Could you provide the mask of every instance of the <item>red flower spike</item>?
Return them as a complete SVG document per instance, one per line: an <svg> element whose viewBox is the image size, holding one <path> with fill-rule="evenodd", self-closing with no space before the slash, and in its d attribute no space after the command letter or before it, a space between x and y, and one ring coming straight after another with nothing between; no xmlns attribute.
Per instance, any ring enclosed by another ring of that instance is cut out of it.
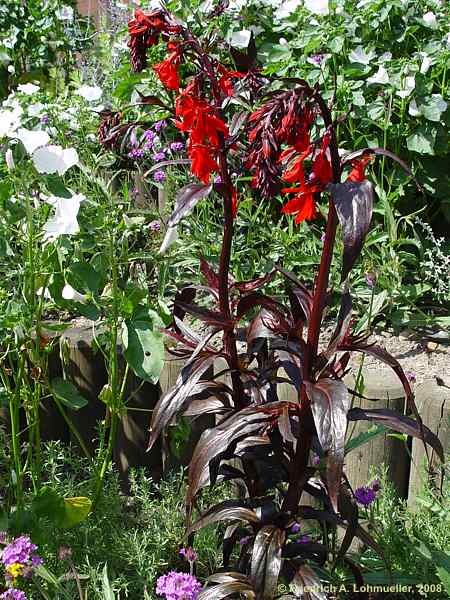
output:
<svg viewBox="0 0 450 600"><path fill-rule="evenodd" d="M300 156L296 157L288 170L282 176L283 180L289 183L304 182L305 177L304 176L303 161L310 155L312 151L311 145L308 149L303 152Z"/></svg>
<svg viewBox="0 0 450 600"><path fill-rule="evenodd" d="M374 157L370 155L366 155L359 159L356 159L351 162L352 167L353 167L348 177L347 176L347 181L360 182L364 181L366 179L365 170L370 162L371 162Z"/></svg>
<svg viewBox="0 0 450 600"><path fill-rule="evenodd" d="M161 81L166 88L178 91L180 87L179 66L181 58L179 49L177 44L172 43L168 44L168 50L174 50L165 61L154 65L153 68Z"/></svg>
<svg viewBox="0 0 450 600"><path fill-rule="evenodd" d="M330 141L330 137L327 133L323 139L322 143L322 147L318 155L315 159L312 165L311 179L314 183L318 180L322 186L325 186L332 181L333 175L332 168L331 164L326 155L327 151Z"/></svg>
<svg viewBox="0 0 450 600"><path fill-rule="evenodd" d="M306 186L301 188L290 188L282 189L282 193L299 192L298 194L283 207L282 212L286 214L296 214L295 223L298 224L305 220L313 220L316 216L317 212L315 203L314 194L319 189Z"/></svg>

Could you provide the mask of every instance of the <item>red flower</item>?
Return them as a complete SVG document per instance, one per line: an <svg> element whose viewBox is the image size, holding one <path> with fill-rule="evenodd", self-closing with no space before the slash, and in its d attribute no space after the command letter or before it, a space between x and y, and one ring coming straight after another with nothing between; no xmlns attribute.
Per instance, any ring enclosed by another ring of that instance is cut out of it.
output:
<svg viewBox="0 0 450 600"><path fill-rule="evenodd" d="M181 57L181 54L178 48L178 45L173 43L168 45L168 49L173 51L166 60L154 65L153 68L156 73L163 84L167 89L177 90L178 91L180 87L180 80L178 71Z"/></svg>
<svg viewBox="0 0 450 600"><path fill-rule="evenodd" d="M224 121L216 115L214 107L194 93L194 86L188 86L178 97L176 103L176 115L180 120L175 123L180 130L189 134L188 155L192 159L191 172L204 182L208 184L211 173L218 171L217 154L220 148L220 135L228 136L228 128Z"/></svg>
<svg viewBox="0 0 450 600"><path fill-rule="evenodd" d="M218 171L218 166L211 151L211 148L205 145L197 144L195 145L190 145L188 149L188 157L192 160L191 169L192 174L194 175L204 183L208 184L210 179L211 173Z"/></svg>
<svg viewBox="0 0 450 600"><path fill-rule="evenodd" d="M230 71L221 65L219 65L218 70L222 75L218 83L221 90L225 95L229 96L233 96L234 90L232 80L234 78L240 78L245 77L245 73L243 73L236 71Z"/></svg>
<svg viewBox="0 0 450 600"><path fill-rule="evenodd" d="M314 196L315 192L319 191L318 188L309 186L307 184L298 188L286 188L282 189L282 193L298 192L296 196L292 199L283 207L282 212L286 214L296 214L295 223L298 224L305 220L313 220L317 214Z"/></svg>
<svg viewBox="0 0 450 600"><path fill-rule="evenodd" d="M148 13L136 8L134 18L128 22L128 29L130 37L128 45L131 51L131 59L133 70L138 73L143 70L147 64L146 50L157 43L161 34L167 35L178 33L181 27L174 23L169 21L167 13L161 9L157 9Z"/></svg>
<svg viewBox="0 0 450 600"><path fill-rule="evenodd" d="M356 159L351 162L352 167L353 167L348 177L347 176L347 181L360 182L364 181L366 179L365 170L368 164L373 158L371 155L365 155L360 159Z"/></svg>
<svg viewBox="0 0 450 600"><path fill-rule="evenodd" d="M329 146L330 140L329 134L326 134L323 138L322 143L322 147L312 165L311 177L311 181L319 181L322 186L324 187L332 181L333 173L331 164L327 157L327 151Z"/></svg>

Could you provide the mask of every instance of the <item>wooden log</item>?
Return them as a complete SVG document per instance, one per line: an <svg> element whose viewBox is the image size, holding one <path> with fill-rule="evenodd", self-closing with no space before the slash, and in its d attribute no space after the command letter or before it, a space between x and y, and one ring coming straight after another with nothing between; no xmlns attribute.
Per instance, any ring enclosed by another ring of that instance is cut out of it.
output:
<svg viewBox="0 0 450 600"><path fill-rule="evenodd" d="M416 387L415 394L418 411L424 423L440 440L444 449L444 454L448 457L450 450L450 385L439 385L434 379L425 381ZM414 439L412 445L412 453L411 468L409 480L408 503L409 507L413 509L417 506L417 497L421 492L428 478L429 483L437 490L441 489L443 481L443 472L441 462L436 453L431 447L427 446L428 455L430 459L429 467L425 447L420 440Z"/></svg>
<svg viewBox="0 0 450 600"><path fill-rule="evenodd" d="M367 443L347 454L345 459L344 470L353 489L366 485L370 479L373 469L385 464L390 478L399 497L406 498L408 491L409 470L410 464L408 449L402 441L389 435L389 431L384 434L380 434ZM369 400L354 398L353 406L370 409L379 408L388 408L405 415L405 395L402 385L395 374L390 370L381 369L377 370L363 369L364 385L363 395ZM365 421L357 421L348 425L347 437L351 431L353 438L371 427L372 423ZM351 389L354 385L354 377L350 376L344 380Z"/></svg>

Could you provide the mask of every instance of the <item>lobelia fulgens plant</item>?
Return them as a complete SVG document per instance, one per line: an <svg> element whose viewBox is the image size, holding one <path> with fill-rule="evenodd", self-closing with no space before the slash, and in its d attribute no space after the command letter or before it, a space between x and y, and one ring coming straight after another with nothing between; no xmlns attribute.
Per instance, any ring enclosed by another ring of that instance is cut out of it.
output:
<svg viewBox="0 0 450 600"><path fill-rule="evenodd" d="M129 25L132 65L136 72L146 67L146 49L162 39L168 44L169 58L153 67L165 87L177 93L174 116L176 126L188 136L187 150L192 172L201 182L187 185L177 193L175 209L168 222L168 238L197 203L214 192L223 202L223 236L218 270L201 258L200 268L205 284L185 286L175 296L172 327L166 333L178 343L172 352L187 361L173 389L158 401L151 423L150 448L175 415L196 416L207 413L216 415L216 425L202 433L189 466L187 499L188 535L213 522L232 521L223 538L223 572L209 577L209 584L198 596L198 600L213 600L240 594L259 600L277 598L279 578L290 584L293 592L309 598L306 587L317 589L315 597L324 598L319 578L308 562L350 569L358 587L364 583L360 568L345 556L355 536L376 550L377 544L359 524L357 501L343 471L345 435L348 421L367 420L422 439L444 457L439 440L420 422L410 385L399 363L382 348L369 343L367 335L352 333L350 292L346 280L361 251L371 221L373 198L372 184L365 178L365 168L374 155L383 154L403 163L388 151L377 149L361 150L340 158L336 133L337 121L317 86L312 89L303 79L265 79L256 61L256 48L252 40L246 53L233 53L236 70L224 66L214 55L218 43L211 34L204 44L163 8L147 13L137 10ZM279 193L294 194L282 211L296 215L296 223L315 218L322 193L329 195L325 239L318 273L312 291L283 268L251 281L236 282L230 272L234 219L238 206L238 194L229 173L241 162L253 173L252 186L269 200ZM390 366L402 382L412 418L387 409L352 409L352 393L343 381L353 351L371 354ZM343 243L342 298L336 329L326 349L318 350L323 314L328 304L328 281L339 224ZM219 480L238 480L246 492L241 497L220 503L193 520L197 497L202 488ZM278 275L283 276L287 291L287 302L265 295L261 288ZM288 381L297 390L297 401L281 400L279 384ZM297 537L300 522L318 522L318 535ZM202 322L208 331L204 336L183 321L187 315ZM235 101L249 109L235 114L227 125L225 112ZM226 368L212 377L205 376L218 359L225 360ZM322 508L300 504L305 491L314 496ZM180 69L189 63L189 79L182 90ZM346 531L339 549L336 544L337 525ZM206 307L201 297L207 297L211 305Z"/></svg>

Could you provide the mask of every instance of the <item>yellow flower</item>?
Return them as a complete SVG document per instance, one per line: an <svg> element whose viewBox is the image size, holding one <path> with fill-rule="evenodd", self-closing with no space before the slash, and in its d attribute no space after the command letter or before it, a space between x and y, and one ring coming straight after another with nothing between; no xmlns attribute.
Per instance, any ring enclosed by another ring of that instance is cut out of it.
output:
<svg viewBox="0 0 450 600"><path fill-rule="evenodd" d="M11 575L13 579L15 579L20 576L22 575L23 569L23 565L20 563L14 563L6 567L7 572Z"/></svg>

